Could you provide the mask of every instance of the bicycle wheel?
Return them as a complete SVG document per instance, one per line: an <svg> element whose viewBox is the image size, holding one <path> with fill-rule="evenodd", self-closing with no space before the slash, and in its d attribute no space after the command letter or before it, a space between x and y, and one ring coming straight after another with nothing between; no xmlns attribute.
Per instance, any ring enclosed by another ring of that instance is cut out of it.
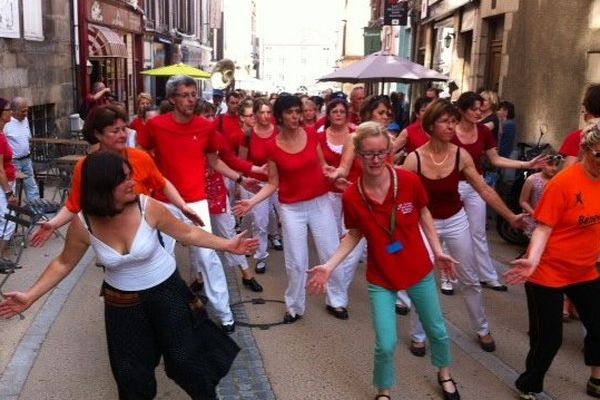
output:
<svg viewBox="0 0 600 400"><path fill-rule="evenodd" d="M529 238L524 235L522 231L512 228L508 222L503 218L497 214L496 221L496 228L498 233L503 239L509 243L517 245L525 245L529 243Z"/></svg>

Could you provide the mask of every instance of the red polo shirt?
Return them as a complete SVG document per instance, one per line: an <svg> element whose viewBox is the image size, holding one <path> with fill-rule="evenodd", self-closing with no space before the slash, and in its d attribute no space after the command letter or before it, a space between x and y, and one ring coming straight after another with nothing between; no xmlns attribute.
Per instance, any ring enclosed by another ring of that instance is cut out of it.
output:
<svg viewBox="0 0 600 400"><path fill-rule="evenodd" d="M393 199L394 191L392 183L383 204L379 204L367 197L371 212L363 200L355 183L343 194L343 201L344 221L347 228L360 230L368 242L367 281L372 284L391 290L400 290L407 289L419 282L432 271L432 265L419 229L420 213L422 208L427 206L428 198L418 176L414 173L397 168L398 180L398 191L395 205ZM389 229L390 223L390 213L393 208L396 213L396 227L392 239L383 228ZM388 251L387 246L394 241L400 241L404 249L391 255Z"/></svg>

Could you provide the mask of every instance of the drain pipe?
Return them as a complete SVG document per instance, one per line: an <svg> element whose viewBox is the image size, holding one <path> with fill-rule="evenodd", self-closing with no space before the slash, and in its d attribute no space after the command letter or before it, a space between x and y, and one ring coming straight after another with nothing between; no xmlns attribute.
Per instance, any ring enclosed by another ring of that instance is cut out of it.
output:
<svg viewBox="0 0 600 400"><path fill-rule="evenodd" d="M73 92L73 104L72 113L76 113L79 107L79 66L80 62L79 49L79 35L78 0L70 0L72 24L73 27L71 32L72 54L72 69Z"/></svg>

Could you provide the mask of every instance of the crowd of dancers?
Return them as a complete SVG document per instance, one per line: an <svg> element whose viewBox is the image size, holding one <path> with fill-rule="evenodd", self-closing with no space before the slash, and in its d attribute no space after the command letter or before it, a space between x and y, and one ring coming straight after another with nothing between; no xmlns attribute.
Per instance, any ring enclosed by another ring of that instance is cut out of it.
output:
<svg viewBox="0 0 600 400"><path fill-rule="evenodd" d="M91 109L83 127L84 138L94 146L92 153L76 165L69 198L58 214L32 234L32 244L43 245L55 230L71 221L64 250L27 292L9 292L0 306L0 315L11 316L22 311L61 281L91 245L106 272L103 290L110 361L121 398L152 398L157 393L153 370L162 354L167 372L192 398L215 399L215 387L238 350L224 339L219 346L228 354L216 354L196 345L198 332L206 332L203 302L211 302L224 334L236 330L223 267L240 268L242 286L257 293L264 289L256 276L269 271L269 245L283 251L287 278L283 323L292 324L306 316L306 293L325 293L325 310L340 321L350 318L348 292L359 263L366 255L368 292L375 335L373 382L378 400L388 399L397 378L393 360L397 341L396 313L411 314L411 353L423 357L429 341L432 364L439 369L437 378L445 400L461 399L449 369L452 361L449 338L440 305L434 267L438 269L441 294L461 292L477 344L488 353L497 349L483 299L482 286L502 292L508 290L492 264L486 236L486 206L490 206L516 228L528 230L532 240L528 251L505 275L508 284L525 283L530 323L530 347L525 371L516 382L522 399L530 400L543 390L543 379L560 344L564 294L568 296L586 329L585 361L592 369L586 392L600 398L600 320L597 315L600 283L596 262L600 253L600 123L600 86L589 87L583 103L590 127L568 136L567 170L557 175L560 159L544 154L529 161L512 160L505 149L511 145L509 124L504 139L500 107L512 121L515 108L490 91L462 93L454 103L438 97L434 89L414 101L414 121L409 124L402 96L366 96L363 87L354 87L348 99L343 92L327 92L324 97L286 94L250 97L241 91L215 92L213 102L201 101L195 79L174 75L166 84L166 99L158 108L146 93L138 96L138 113L131 123L120 104L102 104ZM485 179L483 160L497 169L542 169L527 181L522 199L523 215L512 212ZM174 266L175 241L188 245L193 275L186 286ZM321 265L309 267L309 231ZM244 238L248 229L255 239ZM214 250L225 251L221 259Z"/></svg>

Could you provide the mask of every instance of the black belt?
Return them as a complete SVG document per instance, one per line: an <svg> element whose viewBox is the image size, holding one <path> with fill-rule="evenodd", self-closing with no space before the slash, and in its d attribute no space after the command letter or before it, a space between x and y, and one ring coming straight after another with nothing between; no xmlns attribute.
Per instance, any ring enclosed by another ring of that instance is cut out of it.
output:
<svg viewBox="0 0 600 400"><path fill-rule="evenodd" d="M30 154L27 154L27 155L20 157L15 157L14 159L19 161L22 160L29 158L30 158Z"/></svg>

